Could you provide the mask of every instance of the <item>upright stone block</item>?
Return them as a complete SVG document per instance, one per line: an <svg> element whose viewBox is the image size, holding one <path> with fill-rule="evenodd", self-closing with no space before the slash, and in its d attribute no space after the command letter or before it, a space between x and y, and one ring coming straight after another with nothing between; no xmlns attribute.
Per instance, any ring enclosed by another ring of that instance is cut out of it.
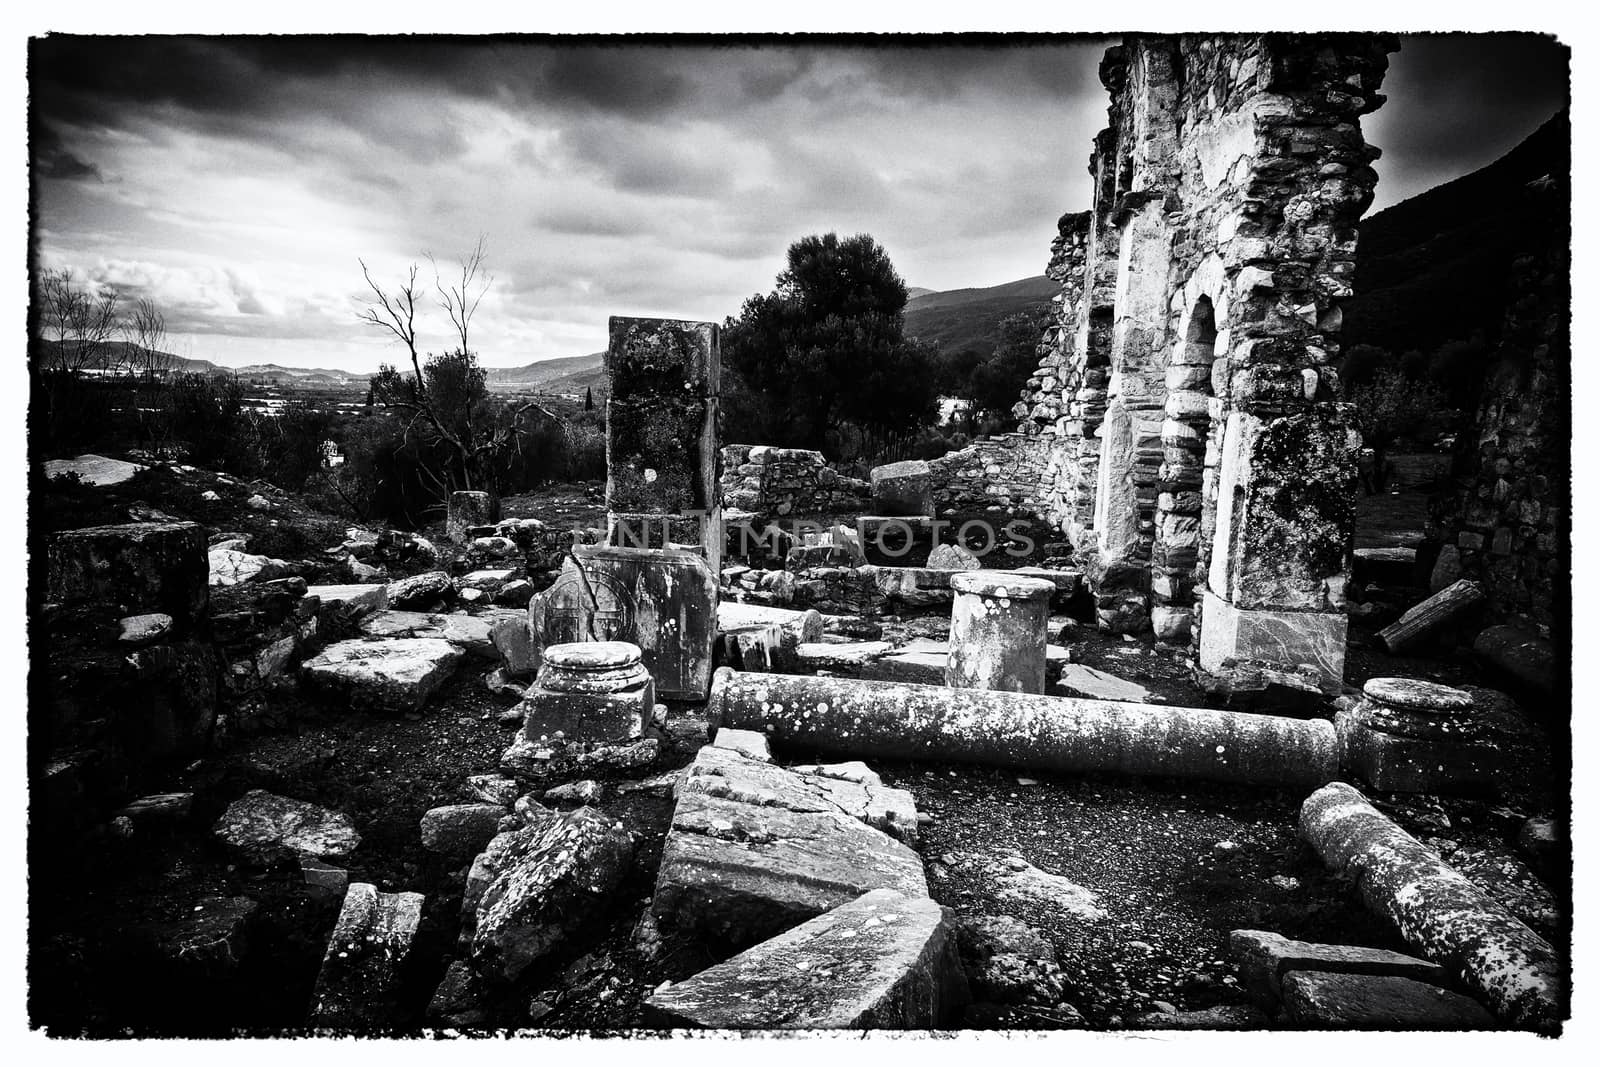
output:
<svg viewBox="0 0 1600 1067"><path fill-rule="evenodd" d="M607 407L607 498L611 544L625 544L631 528L651 516L693 521L673 529L674 537L691 535L716 572L720 567L723 546L717 424L720 366L718 330L714 324L671 320L612 317L605 363L611 386Z"/></svg>
<svg viewBox="0 0 1600 1067"><path fill-rule="evenodd" d="M1021 576L1011 572L978 570L956 573L949 581L954 594L945 681L950 687L1033 693L1045 692L1046 634L1050 599L1057 587L1044 578Z"/></svg>
<svg viewBox="0 0 1600 1067"><path fill-rule="evenodd" d="M170 615L183 626L194 620L204 611L208 601L208 559L204 530L192 521L111 525L65 531L53 537L48 550L48 600L64 604L101 602L120 615L160 612Z"/></svg>
<svg viewBox="0 0 1600 1067"><path fill-rule="evenodd" d="M1203 597L1199 658L1200 669L1211 674L1223 675L1241 660L1287 668L1314 667L1319 687L1330 695L1337 695L1342 688L1348 620L1342 613L1251 610L1240 608L1209 591Z"/></svg>
<svg viewBox="0 0 1600 1067"><path fill-rule="evenodd" d="M576 563L569 557L557 582L529 602L529 621L535 645L540 649L560 644L588 641L621 641L636 644L661 696L673 699L703 700L709 690L716 622L717 577L705 558L693 551L639 549L605 546L575 546Z"/></svg>
<svg viewBox="0 0 1600 1067"><path fill-rule="evenodd" d="M449 499L446 532L448 540L456 544L464 544L472 539L468 532L471 528L489 525L495 522L496 502L490 493L478 491L459 491L451 494Z"/></svg>
<svg viewBox="0 0 1600 1067"><path fill-rule="evenodd" d="M880 514L889 516L932 515L934 511L931 468L924 460L908 460L874 467L870 473L874 506Z"/></svg>
<svg viewBox="0 0 1600 1067"><path fill-rule="evenodd" d="M419 926L425 897L415 892L383 893L370 883L350 884L315 985L308 1023L317 1028L366 1028L399 1025L404 1019L401 1001L403 971Z"/></svg>

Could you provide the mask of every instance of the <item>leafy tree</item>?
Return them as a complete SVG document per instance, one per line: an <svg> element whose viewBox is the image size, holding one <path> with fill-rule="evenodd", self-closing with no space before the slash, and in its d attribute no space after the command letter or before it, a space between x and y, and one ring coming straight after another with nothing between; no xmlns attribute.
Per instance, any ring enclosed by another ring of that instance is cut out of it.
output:
<svg viewBox="0 0 1600 1067"><path fill-rule="evenodd" d="M1355 422L1362 435L1364 447L1373 449L1375 469L1380 473L1384 471L1387 450L1401 434L1435 422L1440 418L1444 407L1444 395L1433 383L1408 377L1391 366L1378 370L1368 383L1347 390L1347 397L1355 406Z"/></svg>
<svg viewBox="0 0 1600 1067"><path fill-rule="evenodd" d="M1024 312L1003 319L998 326L999 339L990 358L972 368L965 394L974 402L975 414L985 412L1007 415L1038 364L1037 346L1045 324Z"/></svg>
<svg viewBox="0 0 1600 1067"><path fill-rule="evenodd" d="M761 442L820 448L847 423L884 431L907 431L932 419L937 390L931 349L902 335L907 289L884 249L868 234L843 239L832 233L799 239L788 248L787 267L777 278L774 292L749 297L737 318L726 320L723 341L724 360L732 372L728 401L761 397L753 411L740 412L727 402L729 436L737 438L741 422L762 431Z"/></svg>

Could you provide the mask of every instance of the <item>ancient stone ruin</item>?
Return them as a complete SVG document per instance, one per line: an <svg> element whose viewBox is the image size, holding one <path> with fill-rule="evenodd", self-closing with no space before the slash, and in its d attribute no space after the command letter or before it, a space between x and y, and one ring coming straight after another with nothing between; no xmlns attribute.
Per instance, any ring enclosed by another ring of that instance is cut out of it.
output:
<svg viewBox="0 0 1600 1067"><path fill-rule="evenodd" d="M29 758L37 1018L59 1032L319 1032L677 1029L1514 1029L1556 1034L1567 1016L1564 798L1549 793L1564 723L1548 716L1550 644L1509 623L1560 618L1565 512L1545 501L1568 468L1545 419L1564 396L1565 326L1551 326L1552 267L1530 261L1517 326L1542 345L1525 390L1487 402L1478 424L1494 437L1429 533L1447 545L1412 598L1383 628L1350 614L1359 443L1334 370L1361 218L1377 182L1359 120L1377 107L1391 41L1373 35L1136 35L1105 53L1110 122L1092 146L1093 203L1062 218L1048 272L1063 286L1014 430L940 457L846 472L818 452L720 440L720 335L714 323L617 317L609 325L605 492L533 514L484 492L455 492L434 535L317 526L272 488L173 464L178 500L239 501L237 511L150 516L148 470L94 488L129 521L52 532L37 602ZM115 978L135 967L153 978L132 991Z"/></svg>

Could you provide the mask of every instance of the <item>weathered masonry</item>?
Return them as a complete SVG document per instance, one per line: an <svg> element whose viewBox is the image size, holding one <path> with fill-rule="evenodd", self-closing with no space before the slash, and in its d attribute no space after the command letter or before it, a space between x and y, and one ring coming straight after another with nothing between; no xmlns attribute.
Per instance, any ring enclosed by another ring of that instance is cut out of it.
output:
<svg viewBox="0 0 1600 1067"><path fill-rule="evenodd" d="M1382 104L1379 87L1395 42L1379 35L1133 35L1107 52L1099 73L1111 97L1108 127L1097 136L1090 162L1094 192L1092 210L1063 217L1049 273L1064 284L1055 320L1042 343L1040 368L1016 412L1043 458L1043 508L1066 529L1095 594L1100 625L1124 633L1151 627L1165 641L1185 640L1197 623L1201 670L1220 673L1233 664L1311 665L1326 688L1342 677L1346 620L1342 611L1353 527L1357 438L1337 397L1341 301L1350 296L1359 219L1373 198L1377 150L1364 142L1359 118Z"/></svg>

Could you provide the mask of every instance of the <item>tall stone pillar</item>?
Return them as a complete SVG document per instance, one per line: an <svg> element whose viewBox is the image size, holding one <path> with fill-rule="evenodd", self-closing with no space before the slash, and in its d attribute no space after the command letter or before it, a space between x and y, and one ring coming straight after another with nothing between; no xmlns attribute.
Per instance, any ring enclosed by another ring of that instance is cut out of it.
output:
<svg viewBox="0 0 1600 1067"><path fill-rule="evenodd" d="M720 571L723 539L718 469L719 447L717 428L720 364L718 328L716 324L675 320L612 317L605 365L612 386L607 406L607 477L608 544L636 548L689 548L705 556L714 574Z"/></svg>

